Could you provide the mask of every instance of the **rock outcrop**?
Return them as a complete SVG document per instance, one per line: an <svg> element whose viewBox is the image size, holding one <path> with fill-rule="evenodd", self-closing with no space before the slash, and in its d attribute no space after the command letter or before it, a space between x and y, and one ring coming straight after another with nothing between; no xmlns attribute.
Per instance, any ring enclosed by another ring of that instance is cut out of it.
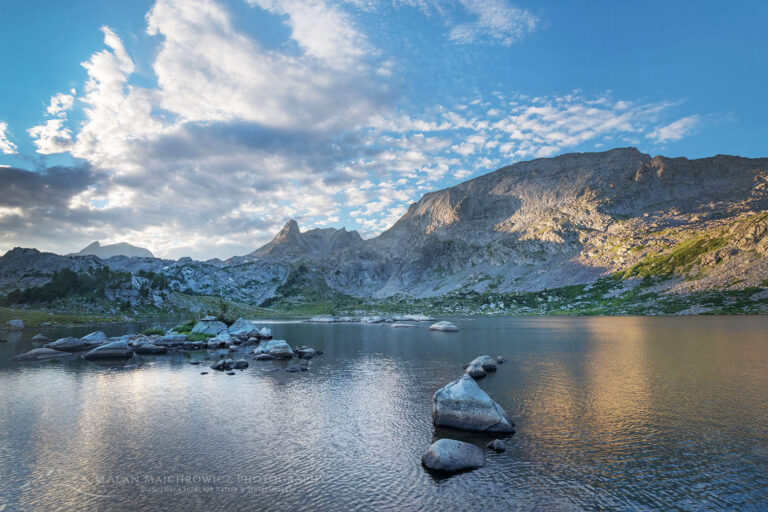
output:
<svg viewBox="0 0 768 512"><path fill-rule="evenodd" d="M492 400L489 395L478 386L472 377L467 374L440 389L433 396L432 416L435 425L473 431L514 433L514 424L499 404Z"/></svg>

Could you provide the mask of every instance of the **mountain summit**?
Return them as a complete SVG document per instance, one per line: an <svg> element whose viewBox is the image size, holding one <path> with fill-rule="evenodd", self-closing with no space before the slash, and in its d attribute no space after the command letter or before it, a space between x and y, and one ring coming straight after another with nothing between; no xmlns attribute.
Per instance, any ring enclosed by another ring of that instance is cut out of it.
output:
<svg viewBox="0 0 768 512"><path fill-rule="evenodd" d="M102 259L106 259L115 256L138 257L143 257L154 258L153 254L148 249L139 247L126 243L119 243L106 245L102 246L98 241L95 241L77 253L71 255L92 255L97 256Z"/></svg>
<svg viewBox="0 0 768 512"><path fill-rule="evenodd" d="M301 259L317 259L326 258L336 251L352 247L364 241L356 231L348 231L344 228L339 229L333 228L315 228L301 233L298 223L291 218L273 240L249 254L248 257L276 261L292 262Z"/></svg>

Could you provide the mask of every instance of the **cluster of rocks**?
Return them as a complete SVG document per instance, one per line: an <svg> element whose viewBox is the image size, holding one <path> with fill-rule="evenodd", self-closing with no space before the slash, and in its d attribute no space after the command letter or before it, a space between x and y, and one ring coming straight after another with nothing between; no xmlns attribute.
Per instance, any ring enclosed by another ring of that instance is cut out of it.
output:
<svg viewBox="0 0 768 512"><path fill-rule="evenodd" d="M254 359L258 361L275 360L273 359L289 360L295 357L301 360L298 366L290 366L285 370L292 373L300 371L305 371L309 369L309 360L323 353L321 350L317 350L313 348L301 345L292 348L285 340L271 340L261 342L253 351Z"/></svg>
<svg viewBox="0 0 768 512"><path fill-rule="evenodd" d="M355 323L374 324L404 322L422 322L433 321L435 319L421 314L405 314L403 315L391 315L383 316L379 315L358 317L348 316L317 315L307 320L307 322L316 323Z"/></svg>
<svg viewBox="0 0 768 512"><path fill-rule="evenodd" d="M497 365L505 361L500 357L480 356L465 366L464 375L440 389L433 395L432 419L436 426L492 434L514 434L514 423L499 404L494 401L476 382L474 374L481 378L486 376L487 372L497 370ZM451 439L440 439L431 445L422 458L423 465L432 470L442 472L458 472L477 468L485 465L485 457L482 449L473 444ZM502 440L494 439L485 447L496 452L503 452L506 448Z"/></svg>
<svg viewBox="0 0 768 512"><path fill-rule="evenodd" d="M247 320L239 319L229 327L213 317L205 317L194 326L190 332L213 336L205 341L191 340L188 335L171 331L161 335L130 334L117 337L107 337L103 331L97 331L82 337L66 337L52 341L42 334L35 335L32 339L33 343L44 344L42 348L36 348L14 357L15 360L31 361L65 357L71 354L85 352L84 358L90 360L122 360L130 358L135 354L142 355L163 355L171 351L215 350L224 351L224 356L236 351L238 346L257 344L272 337L271 329L264 327L260 328ZM247 360L244 365L240 360L232 362L231 367L239 369L247 367Z"/></svg>

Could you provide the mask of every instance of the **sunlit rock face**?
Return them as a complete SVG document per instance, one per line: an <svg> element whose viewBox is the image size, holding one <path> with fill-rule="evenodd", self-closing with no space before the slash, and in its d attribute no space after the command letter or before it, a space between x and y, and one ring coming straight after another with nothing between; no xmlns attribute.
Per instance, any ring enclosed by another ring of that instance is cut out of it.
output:
<svg viewBox="0 0 768 512"><path fill-rule="evenodd" d="M631 147L596 153L577 153L517 163L446 189L424 194L391 228L374 238L364 241L357 232L331 228L301 231L296 221L290 219L272 241L247 255L200 263L185 257L177 261L146 257L77 255L61 256L17 247L0 258L0 294L46 284L54 273L66 269L85 273L106 267L117 272L131 272L132 282L106 290L106 298L135 305L148 302L159 307L193 307L171 292L216 296L268 307L276 299L318 300L333 293L379 298L402 294L423 298L441 296L453 291L500 292L536 291L592 282L618 272L625 272L649 258L673 252L700 238L705 249L686 262L684 277L678 268L666 269L673 278L660 285L659 291L692 292L730 287L757 287L768 277L768 207L768 160L722 156L693 160L646 155ZM165 289L146 289L161 280ZM162 280L147 277L148 273L158 274Z"/></svg>

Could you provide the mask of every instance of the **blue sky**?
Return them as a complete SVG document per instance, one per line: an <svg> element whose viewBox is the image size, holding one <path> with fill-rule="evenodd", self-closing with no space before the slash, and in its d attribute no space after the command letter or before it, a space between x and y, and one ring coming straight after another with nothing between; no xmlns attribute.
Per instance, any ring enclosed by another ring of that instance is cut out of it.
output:
<svg viewBox="0 0 768 512"><path fill-rule="evenodd" d="M694 158L722 154L767 157L765 85L768 81L768 2L742 2L724 7L723 2L513 2L505 0L200 0L32 2L9 0L0 3L0 61L5 79L0 82L0 172L7 192L0 201L0 251L21 245L59 252L73 251L96 239L106 242L129 241L166 257L223 257L246 253L268 240L288 218L296 218L302 227L346 226L370 237L389 226L425 192L448 186L517 161L575 151L594 151L632 145L647 153Z"/></svg>

